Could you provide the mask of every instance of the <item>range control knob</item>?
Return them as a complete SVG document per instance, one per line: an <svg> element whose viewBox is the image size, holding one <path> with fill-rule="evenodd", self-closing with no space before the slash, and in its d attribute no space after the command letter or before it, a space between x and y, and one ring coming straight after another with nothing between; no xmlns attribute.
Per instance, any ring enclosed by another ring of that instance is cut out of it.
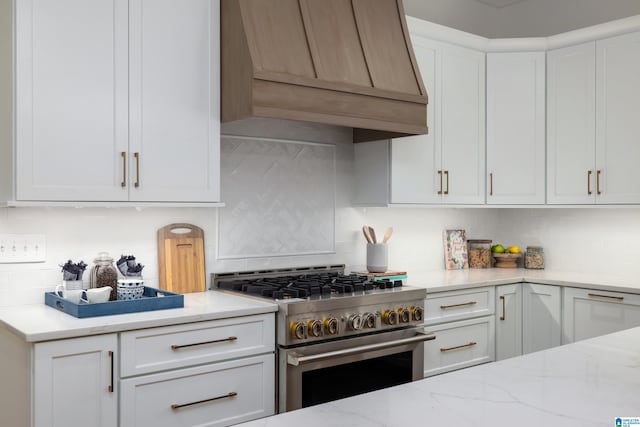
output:
<svg viewBox="0 0 640 427"><path fill-rule="evenodd" d="M399 321L402 323L408 323L411 319L411 314L408 308L397 308L396 311L398 315Z"/></svg>
<svg viewBox="0 0 640 427"><path fill-rule="evenodd" d="M382 321L388 325L396 325L398 322L398 314L396 311L388 310L384 310L382 313Z"/></svg>
<svg viewBox="0 0 640 427"><path fill-rule="evenodd" d="M338 333L338 320L335 318L328 318L324 320L325 332L329 334L330 335L334 335Z"/></svg>
<svg viewBox="0 0 640 427"><path fill-rule="evenodd" d="M372 329L376 327L376 318L375 314L371 313L366 313L363 315L364 321L364 327Z"/></svg>
<svg viewBox="0 0 640 427"><path fill-rule="evenodd" d="M415 321L422 321L424 312L423 308L419 307L411 307L410 310L412 315L412 319Z"/></svg>
<svg viewBox="0 0 640 427"><path fill-rule="evenodd" d="M306 325L302 322L291 322L290 327L291 334L293 338L300 339L305 339L306 337Z"/></svg>
<svg viewBox="0 0 640 427"><path fill-rule="evenodd" d="M358 330L362 329L363 325L363 318L361 314L354 314L349 317L348 325L354 330Z"/></svg>
<svg viewBox="0 0 640 427"><path fill-rule="evenodd" d="M322 325L321 321L317 320L311 320L307 322L307 327L310 335L314 337L320 337L322 334Z"/></svg>

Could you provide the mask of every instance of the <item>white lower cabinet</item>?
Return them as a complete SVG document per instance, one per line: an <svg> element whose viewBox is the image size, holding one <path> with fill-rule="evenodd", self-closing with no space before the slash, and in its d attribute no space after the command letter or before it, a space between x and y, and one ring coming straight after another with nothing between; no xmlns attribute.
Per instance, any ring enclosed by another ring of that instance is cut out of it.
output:
<svg viewBox="0 0 640 427"><path fill-rule="evenodd" d="M117 379L115 369L117 365L117 334L95 336L39 343L33 345L33 425L37 427L53 426L78 427L102 427L117 426L117 415L118 389L116 383Z"/></svg>
<svg viewBox="0 0 640 427"><path fill-rule="evenodd" d="M559 286L528 283L521 283L498 286L496 288L496 361L561 345L561 294Z"/></svg>
<svg viewBox="0 0 640 427"><path fill-rule="evenodd" d="M425 330L435 333L436 339L425 343L424 356L424 376L426 377L463 368L493 361L495 345L494 340L494 321L493 316L486 316L479 318L442 324L429 327Z"/></svg>
<svg viewBox="0 0 640 427"><path fill-rule="evenodd" d="M564 288L563 324L562 343L569 343L607 334L634 327L640 326L640 295L596 290L572 288Z"/></svg>
<svg viewBox="0 0 640 427"><path fill-rule="evenodd" d="M263 417L274 414L275 366L274 353L260 356L241 359L126 379L121 381L121 401L120 410L122 427L145 426L163 427L190 426L224 426Z"/></svg>
<svg viewBox="0 0 640 427"><path fill-rule="evenodd" d="M522 355L522 289L521 284L514 284L498 286L496 288L496 360L500 360L516 356Z"/></svg>

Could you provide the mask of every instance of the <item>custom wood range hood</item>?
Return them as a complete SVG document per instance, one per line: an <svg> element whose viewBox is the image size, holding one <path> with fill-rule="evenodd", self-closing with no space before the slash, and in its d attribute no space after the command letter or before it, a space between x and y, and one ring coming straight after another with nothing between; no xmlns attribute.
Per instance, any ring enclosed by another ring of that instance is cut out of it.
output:
<svg viewBox="0 0 640 427"><path fill-rule="evenodd" d="M221 0L221 99L222 121L227 122L250 117L266 117L323 123L354 128L354 142L427 133L426 118L427 97L410 41L401 0Z"/></svg>

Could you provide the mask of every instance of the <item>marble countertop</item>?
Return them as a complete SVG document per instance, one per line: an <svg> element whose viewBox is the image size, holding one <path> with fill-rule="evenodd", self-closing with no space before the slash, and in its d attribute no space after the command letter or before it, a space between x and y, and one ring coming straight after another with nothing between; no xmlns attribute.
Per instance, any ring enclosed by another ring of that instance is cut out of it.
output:
<svg viewBox="0 0 640 427"><path fill-rule="evenodd" d="M34 342L76 337L129 330L170 325L274 312L278 309L277 304L215 291L184 294L184 308L171 309L136 313L79 319L42 304L15 306L0 309L0 324L28 342Z"/></svg>
<svg viewBox="0 0 640 427"><path fill-rule="evenodd" d="M493 269L444 270L428 271L409 271L407 285L425 288L430 293L469 288L477 286L489 286L521 282L526 282L564 286L573 286L599 290L635 293L640 294L640 276L608 274L593 274L547 270L507 269Z"/></svg>
<svg viewBox="0 0 640 427"><path fill-rule="evenodd" d="M367 426L403 427L416 425L433 426L474 426L479 427L512 426L528 427L549 426L615 426L615 417L640 417L640 327L514 358L440 375L415 382L254 421L241 425L255 427L286 427Z"/></svg>

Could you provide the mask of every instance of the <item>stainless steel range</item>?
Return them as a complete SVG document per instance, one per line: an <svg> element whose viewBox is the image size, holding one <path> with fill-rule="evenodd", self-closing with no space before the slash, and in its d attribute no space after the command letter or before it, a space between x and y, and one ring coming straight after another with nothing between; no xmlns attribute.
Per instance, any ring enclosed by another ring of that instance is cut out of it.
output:
<svg viewBox="0 0 640 427"><path fill-rule="evenodd" d="M344 274L344 265L248 272L212 274L213 287L226 291L240 293L251 297L273 299L279 306L276 325L278 353L278 408L283 412L416 380L423 378L423 342L436 338L423 332L424 301L427 292L423 289L405 286L401 280L387 280L373 281L366 275Z"/></svg>

